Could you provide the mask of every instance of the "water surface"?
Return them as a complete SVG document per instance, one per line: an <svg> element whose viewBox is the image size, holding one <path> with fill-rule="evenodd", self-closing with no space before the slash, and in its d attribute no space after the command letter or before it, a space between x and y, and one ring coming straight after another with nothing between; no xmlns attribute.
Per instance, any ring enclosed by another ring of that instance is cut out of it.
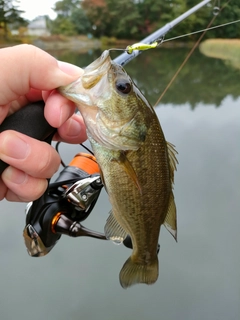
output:
<svg viewBox="0 0 240 320"><path fill-rule="evenodd" d="M118 281L118 274L123 264L130 254L130 250L122 246L116 246L111 243L92 239L74 239L63 237L48 256L41 258L30 258L27 254L23 243L22 232L24 225L24 204L1 202L0 246L0 315L2 320L14 319L35 320L49 319L54 320L79 319L118 320L122 319L137 320L201 320L205 319L218 320L238 320L240 316L240 236L239 232L240 224L239 186L240 178L240 106L239 72L220 60L208 58L195 53L156 109L167 139L177 146L179 165L176 175L174 191L178 213L178 244L163 227L160 236L161 249L159 254L160 274L158 282L152 286L139 285L126 290L121 288ZM188 52L183 49L165 50L146 53L127 66L127 70L153 105ZM95 209L85 225L101 232L111 206L104 191ZM100 52L92 52L82 55L66 52L61 54L55 53L55 57L83 66L88 64L98 56ZM68 161L80 150L79 146L61 145L63 160Z"/></svg>

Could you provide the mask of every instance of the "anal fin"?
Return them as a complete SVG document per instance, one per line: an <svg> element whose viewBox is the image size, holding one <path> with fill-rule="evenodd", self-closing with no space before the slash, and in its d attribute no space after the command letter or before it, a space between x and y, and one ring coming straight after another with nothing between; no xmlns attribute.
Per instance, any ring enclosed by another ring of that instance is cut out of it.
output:
<svg viewBox="0 0 240 320"><path fill-rule="evenodd" d="M104 229L105 234L106 238L112 240L114 243L119 244L123 242L123 241L127 236L127 232L123 229L114 216L112 211L110 211L110 214L106 222Z"/></svg>

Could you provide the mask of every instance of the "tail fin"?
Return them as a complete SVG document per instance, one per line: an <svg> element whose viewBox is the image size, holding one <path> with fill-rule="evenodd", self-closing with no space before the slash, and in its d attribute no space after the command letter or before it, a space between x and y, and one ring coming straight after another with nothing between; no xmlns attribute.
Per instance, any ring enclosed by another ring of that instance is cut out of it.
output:
<svg viewBox="0 0 240 320"><path fill-rule="evenodd" d="M135 284L139 283L152 284L156 282L158 277L158 257L156 256L155 260L150 264L145 265L134 262L130 256L123 266L120 272L119 277L120 283L122 287L126 289L127 288Z"/></svg>

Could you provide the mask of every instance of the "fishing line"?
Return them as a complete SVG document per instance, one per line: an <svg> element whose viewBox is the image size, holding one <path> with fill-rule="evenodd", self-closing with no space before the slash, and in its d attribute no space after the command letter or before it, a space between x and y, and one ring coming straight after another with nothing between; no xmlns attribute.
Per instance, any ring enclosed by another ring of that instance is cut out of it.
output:
<svg viewBox="0 0 240 320"><path fill-rule="evenodd" d="M193 47L188 54L176 72L164 90L156 102L154 106L155 107L161 100L172 84L175 80L178 75L185 65L197 47L204 36L211 26L213 22L214 22L218 15L228 4L231 0L229 0L218 10L218 14L215 14L214 12L214 16L211 20L207 26L204 30L202 34L196 42ZM216 7L214 7L215 13L216 11Z"/></svg>
<svg viewBox="0 0 240 320"><path fill-rule="evenodd" d="M55 146L55 150L57 151L60 156L61 164L65 169L66 165L62 159L61 155L60 154L59 147L62 142L60 141L58 141Z"/></svg>
<svg viewBox="0 0 240 320"><path fill-rule="evenodd" d="M62 159L61 155L60 154L59 147L62 142L63 141L58 141L55 146L55 150L57 151L60 156L61 164L64 168L65 167L67 166ZM80 144L78 145L80 145L91 154L94 155L93 151L88 148L87 146L82 143Z"/></svg>
<svg viewBox="0 0 240 320"><path fill-rule="evenodd" d="M93 151L91 150L85 145L81 143L80 145L91 154L94 155Z"/></svg>
<svg viewBox="0 0 240 320"><path fill-rule="evenodd" d="M204 29L200 30L190 33L175 37L164 40L162 41L165 42L166 42L174 40L185 37L199 33L206 31L212 30L218 28L226 26L233 24L238 23L240 22L240 18L239 20L237 20L230 22L219 25Z"/></svg>

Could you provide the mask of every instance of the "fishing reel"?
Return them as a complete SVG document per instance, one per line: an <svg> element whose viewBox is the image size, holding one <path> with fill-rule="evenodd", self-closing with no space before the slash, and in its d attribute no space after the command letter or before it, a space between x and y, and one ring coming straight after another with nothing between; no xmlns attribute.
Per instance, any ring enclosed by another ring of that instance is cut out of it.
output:
<svg viewBox="0 0 240 320"><path fill-rule="evenodd" d="M100 170L94 156L86 153L78 153L68 165L63 168L55 182L51 183L45 193L37 200L28 204L26 210L26 225L23 232L26 247L29 255L37 257L46 255L52 249L63 234L73 237L87 236L99 239L106 240L105 235L86 228L81 224L90 214L96 203L103 186L100 175Z"/></svg>

